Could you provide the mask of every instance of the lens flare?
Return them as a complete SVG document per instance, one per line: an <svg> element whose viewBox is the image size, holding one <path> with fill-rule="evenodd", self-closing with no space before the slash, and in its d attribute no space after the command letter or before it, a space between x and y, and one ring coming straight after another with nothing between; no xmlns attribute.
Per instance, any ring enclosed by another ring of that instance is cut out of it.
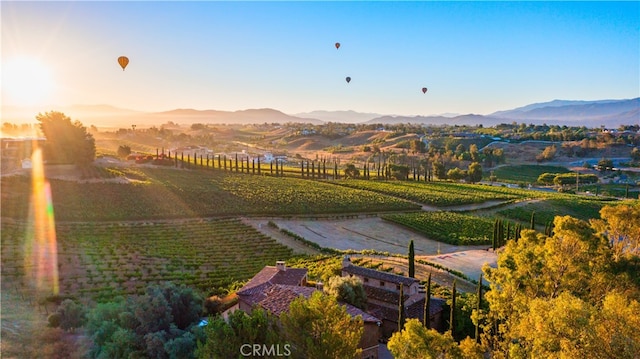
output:
<svg viewBox="0 0 640 359"><path fill-rule="evenodd" d="M25 272L38 291L50 293L59 294L57 243L56 238L55 223L50 184L45 180L42 153L38 147L32 154L32 185L30 223L25 244Z"/></svg>

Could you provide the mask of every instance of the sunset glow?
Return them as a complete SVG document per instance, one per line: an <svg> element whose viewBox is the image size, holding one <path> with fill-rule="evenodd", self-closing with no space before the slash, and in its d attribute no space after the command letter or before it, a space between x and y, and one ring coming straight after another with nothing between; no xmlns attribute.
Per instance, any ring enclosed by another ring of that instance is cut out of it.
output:
<svg viewBox="0 0 640 359"><path fill-rule="evenodd" d="M54 88L54 82L50 70L40 61L34 57L21 56L12 59L2 66L2 91L7 95L10 102L22 106L34 106L46 104Z"/></svg>

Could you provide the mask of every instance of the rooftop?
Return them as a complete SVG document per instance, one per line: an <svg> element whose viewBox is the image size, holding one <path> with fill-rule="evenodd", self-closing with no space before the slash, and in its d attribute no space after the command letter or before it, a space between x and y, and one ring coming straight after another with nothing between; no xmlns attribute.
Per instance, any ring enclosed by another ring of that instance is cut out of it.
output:
<svg viewBox="0 0 640 359"><path fill-rule="evenodd" d="M308 299L317 289L310 287L306 287L275 284L266 289L264 298L257 303L258 305L274 314L279 316L282 313L287 311L291 303L298 297L303 296ZM341 305L345 305L347 313L351 315L352 317L361 316L364 322L371 322L376 323L381 321L379 319L350 304L340 303Z"/></svg>
<svg viewBox="0 0 640 359"><path fill-rule="evenodd" d="M352 265L343 266L342 271L351 274L366 277L373 279L381 280L387 282L398 284L402 284L408 287L415 283L419 283L418 279L403 276L368 268Z"/></svg>

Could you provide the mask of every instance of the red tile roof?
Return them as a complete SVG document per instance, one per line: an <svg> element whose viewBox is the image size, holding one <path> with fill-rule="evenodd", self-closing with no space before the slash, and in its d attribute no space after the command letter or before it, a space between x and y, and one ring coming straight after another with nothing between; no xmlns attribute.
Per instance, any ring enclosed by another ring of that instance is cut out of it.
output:
<svg viewBox="0 0 640 359"><path fill-rule="evenodd" d="M306 276L308 270L304 268L286 268L286 270L280 270L274 266L266 266L260 271L254 277L239 290L237 294L241 294L244 290L259 286L265 283L292 285L300 285L303 280Z"/></svg>
<svg viewBox="0 0 640 359"><path fill-rule="evenodd" d="M317 288L286 285L273 284L264 293L265 297L256 304L278 316L282 313L287 311L291 303L297 298L301 296L308 298L317 290ZM344 303L339 303L346 306L346 311L353 317L360 315L364 322L371 322L376 323L381 321L372 315L352 305Z"/></svg>

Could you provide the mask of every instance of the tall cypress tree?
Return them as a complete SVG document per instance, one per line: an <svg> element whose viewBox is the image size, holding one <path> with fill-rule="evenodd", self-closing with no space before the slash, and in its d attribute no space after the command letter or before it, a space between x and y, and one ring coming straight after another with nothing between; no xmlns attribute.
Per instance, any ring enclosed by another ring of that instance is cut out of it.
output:
<svg viewBox="0 0 640 359"><path fill-rule="evenodd" d="M424 314L423 325L424 323L425 328L430 329L430 311L431 283L431 273L430 271L427 282L427 287L425 297Z"/></svg>
<svg viewBox="0 0 640 359"><path fill-rule="evenodd" d="M530 228L531 230L535 230L535 211L533 211L531 215L530 224Z"/></svg>
<svg viewBox="0 0 640 359"><path fill-rule="evenodd" d="M452 336L454 335L455 327L455 318L456 298L456 281L454 278L452 289L452 301L450 313L450 329L449 327Z"/></svg>
<svg viewBox="0 0 640 359"><path fill-rule="evenodd" d="M415 278L415 257L414 246L414 242L412 239L409 244L408 253L408 276L411 278Z"/></svg>
<svg viewBox="0 0 640 359"><path fill-rule="evenodd" d="M483 278L481 273L479 277L478 285L477 290L477 296L476 311L478 314L480 313L482 296L482 282ZM480 343L480 336L479 319L475 326L475 338L477 343Z"/></svg>
<svg viewBox="0 0 640 359"><path fill-rule="evenodd" d="M398 320L398 332L399 332L403 329L405 322L406 317L404 304L405 302L403 290L403 284L400 284L399 300L398 309L399 313Z"/></svg>
<svg viewBox="0 0 640 359"><path fill-rule="evenodd" d="M494 251L494 253L497 248L498 230L498 225L499 221L497 218L494 222L493 231L492 243L492 247Z"/></svg>

